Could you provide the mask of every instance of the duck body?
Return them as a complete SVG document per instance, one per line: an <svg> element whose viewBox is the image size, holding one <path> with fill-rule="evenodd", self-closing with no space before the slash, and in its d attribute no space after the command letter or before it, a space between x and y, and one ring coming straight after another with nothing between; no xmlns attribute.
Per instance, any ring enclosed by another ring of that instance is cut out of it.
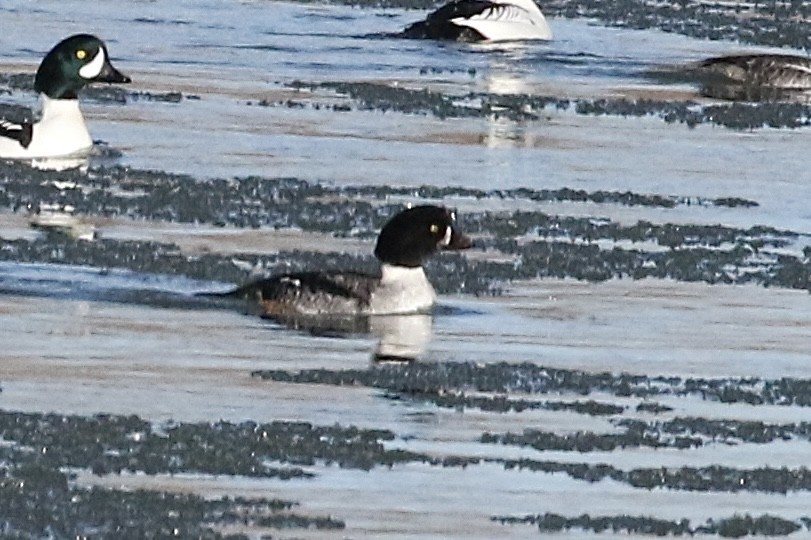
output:
<svg viewBox="0 0 811 540"><path fill-rule="evenodd" d="M287 316L292 315L312 316L325 315L363 315L425 312L435 303L436 295L422 268L406 269L383 264L380 275L351 272L304 272L274 276L248 284L234 291L228 295L258 301L265 315Z"/></svg>
<svg viewBox="0 0 811 540"><path fill-rule="evenodd" d="M17 123L0 118L0 158L19 159L57 158L87 154L92 148L93 142L80 109L77 92L86 85L94 82L123 83L131 82L130 78L119 72L110 62L106 47L98 38L87 34L79 34L68 38L56 45L45 57L39 67L35 79L35 90L39 93L42 107L40 117L38 121Z"/></svg>
<svg viewBox="0 0 811 540"><path fill-rule="evenodd" d="M77 100L52 99L43 94L41 97L42 111L40 119L35 123L16 124L0 120L0 157L12 159L30 159L54 157L75 156L85 154L92 148L93 143Z"/></svg>
<svg viewBox="0 0 811 540"><path fill-rule="evenodd" d="M778 98L783 97L787 94L802 92L811 90L811 58L795 55L773 54L749 54L747 55L732 55L709 58L698 63L696 69L700 74L704 93L709 96L730 99L757 99L773 97Z"/></svg>
<svg viewBox="0 0 811 540"><path fill-rule="evenodd" d="M451 40L469 42L519 40L552 40L553 33L540 9L533 0L487 1L489 0L457 0L444 5L428 15L427 19L411 24L400 35L407 38Z"/></svg>
<svg viewBox="0 0 811 540"><path fill-rule="evenodd" d="M470 240L455 227L453 212L438 206L418 206L396 214L383 228L378 238L375 254L381 262L380 274L332 271L302 272L278 275L252 282L228 292L212 295L244 298L259 304L263 315L273 317L314 316L325 315L381 315L426 312L436 302L436 294L423 269L423 260L439 250L461 250L471 246Z"/></svg>
<svg viewBox="0 0 811 540"><path fill-rule="evenodd" d="M372 293L376 287L378 280L376 276L352 272L302 272L273 276L247 284L229 293L228 296L243 298L258 302L264 313L276 315L317 315L325 313L341 315L368 312Z"/></svg>

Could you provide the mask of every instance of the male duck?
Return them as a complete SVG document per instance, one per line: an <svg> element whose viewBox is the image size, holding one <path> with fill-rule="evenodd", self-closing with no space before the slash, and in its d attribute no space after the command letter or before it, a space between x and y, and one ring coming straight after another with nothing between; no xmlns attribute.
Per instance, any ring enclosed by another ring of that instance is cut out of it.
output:
<svg viewBox="0 0 811 540"><path fill-rule="evenodd" d="M379 235L374 253L381 263L381 274L372 275L355 272L315 271L278 275L252 282L227 293L204 294L204 296L224 296L245 298L259 302L264 315L272 317L327 315L380 315L425 312L435 303L436 295L423 270L424 259L440 250L459 250L471 247L471 240L459 231L455 223L455 213L443 207L426 205L413 207L397 214L384 226Z"/></svg>
<svg viewBox="0 0 811 540"><path fill-rule="evenodd" d="M99 38L86 34L79 34L67 38L59 43L45 56L36 73L34 88L40 94L42 104L41 117L36 123L26 122L19 124L0 119L0 158L23 159L51 158L82 155L88 153L93 143L80 110L77 94L85 85L95 82L128 83L132 80L118 71L110 62L106 46Z"/></svg>
<svg viewBox="0 0 811 540"><path fill-rule="evenodd" d="M534 0L455 0L430 13L426 19L412 24L403 31L401 36L406 38L454 40L468 42L517 40L551 40L554 36L543 14Z"/></svg>

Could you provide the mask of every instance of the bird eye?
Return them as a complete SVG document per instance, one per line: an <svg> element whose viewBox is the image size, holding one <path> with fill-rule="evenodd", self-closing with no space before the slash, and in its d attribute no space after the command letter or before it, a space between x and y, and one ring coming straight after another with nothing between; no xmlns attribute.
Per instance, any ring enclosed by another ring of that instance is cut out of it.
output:
<svg viewBox="0 0 811 540"><path fill-rule="evenodd" d="M437 234L439 231L439 226L435 224L433 224L430 226L430 230L432 234Z"/></svg>
<svg viewBox="0 0 811 540"><path fill-rule="evenodd" d="M84 60L87 56L87 52L83 49L78 49L75 54L77 59L82 60Z"/></svg>

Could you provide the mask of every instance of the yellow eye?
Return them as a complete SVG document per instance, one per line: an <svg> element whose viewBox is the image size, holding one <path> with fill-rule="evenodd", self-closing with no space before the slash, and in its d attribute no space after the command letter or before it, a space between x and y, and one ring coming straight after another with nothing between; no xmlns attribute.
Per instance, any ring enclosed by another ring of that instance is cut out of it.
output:
<svg viewBox="0 0 811 540"><path fill-rule="evenodd" d="M439 226L435 224L433 224L430 226L430 230L432 234L437 234L439 231Z"/></svg>
<svg viewBox="0 0 811 540"><path fill-rule="evenodd" d="M87 52L83 49L78 49L75 54L78 60L84 60L87 56Z"/></svg>

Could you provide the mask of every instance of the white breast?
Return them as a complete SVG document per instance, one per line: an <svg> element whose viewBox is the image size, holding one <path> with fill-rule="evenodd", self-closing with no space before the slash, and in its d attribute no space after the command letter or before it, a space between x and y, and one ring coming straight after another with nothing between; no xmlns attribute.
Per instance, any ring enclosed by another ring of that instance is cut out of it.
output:
<svg viewBox="0 0 811 540"><path fill-rule="evenodd" d="M42 94L42 117L33 127L33 135L32 140L28 148L23 148L17 141L0 136L0 158L25 159L72 156L76 156L88 153L93 146L93 142L88 131L77 99L52 99Z"/></svg>
<svg viewBox="0 0 811 540"><path fill-rule="evenodd" d="M381 282L372 295L369 310L371 314L398 314L424 312L430 309L436 301L436 293L427 278L422 267L412 268L383 264Z"/></svg>

